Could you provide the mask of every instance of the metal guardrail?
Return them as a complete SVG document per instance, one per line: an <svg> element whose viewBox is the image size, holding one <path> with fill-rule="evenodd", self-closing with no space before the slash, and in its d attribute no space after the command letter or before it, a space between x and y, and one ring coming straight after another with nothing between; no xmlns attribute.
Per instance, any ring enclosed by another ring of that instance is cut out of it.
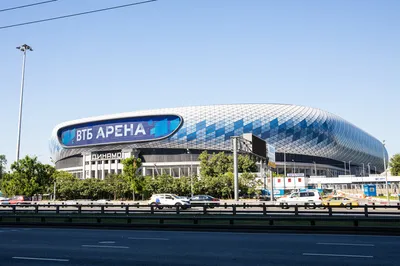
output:
<svg viewBox="0 0 400 266"><path fill-rule="evenodd" d="M264 204L222 204L218 207L212 208L207 205L185 209L178 205L160 205L154 206L134 204L135 205L126 205L90 204L85 205L75 204L74 205L52 204L16 205L0 205L0 217L9 214L25 214L29 213L40 214L61 214L66 213L89 214L97 213L98 214L123 214L127 215L134 214L147 214L154 215L162 213L164 215L174 214L185 215L195 214L200 215L242 215L240 214L263 216L272 215L279 216L300 216L304 215L325 216L331 217L336 216L362 216L366 217L375 216L398 216L400 219L400 203L396 206L376 205L346 206L325 206L291 205L287 206L283 209L278 205Z"/></svg>
<svg viewBox="0 0 400 266"><path fill-rule="evenodd" d="M250 204L233 205L224 204L219 207L211 208L204 206L183 210L180 206L173 206L161 205L157 206L129 205L74 205L70 206L49 204L39 205L0 205L0 226L30 226L79 227L141 229L159 229L163 228L170 229L190 230L267 231L282 230L333 233L359 233L400 235L400 206L376 206L372 205L352 206L350 210L343 206L328 206L310 210L308 205L300 205L288 206L289 209L283 209L275 205L263 204ZM161 211L158 207L164 207Z"/></svg>

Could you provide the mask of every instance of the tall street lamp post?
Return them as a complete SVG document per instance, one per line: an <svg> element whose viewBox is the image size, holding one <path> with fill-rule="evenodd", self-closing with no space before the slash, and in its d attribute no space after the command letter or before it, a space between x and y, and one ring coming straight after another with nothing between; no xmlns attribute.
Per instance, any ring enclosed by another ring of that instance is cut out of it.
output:
<svg viewBox="0 0 400 266"><path fill-rule="evenodd" d="M351 159L349 162L349 175L351 175Z"/></svg>
<svg viewBox="0 0 400 266"><path fill-rule="evenodd" d="M372 163L369 163L367 164L368 168L368 175L369 177L371 173L370 164Z"/></svg>
<svg viewBox="0 0 400 266"><path fill-rule="evenodd" d="M29 51L33 51L33 50L29 45L25 44L22 45L15 48L23 52L23 56L22 73L21 83L20 96L19 116L18 129L17 145L16 152L16 161L18 161L20 156L20 144L21 134L22 114L23 100L24 84L25 68L26 56L26 52Z"/></svg>
<svg viewBox="0 0 400 266"><path fill-rule="evenodd" d="M191 193L191 197L193 197L193 183L192 166L193 162L192 161L192 154L188 148L187 151L187 152L190 156L190 181Z"/></svg>
<svg viewBox="0 0 400 266"><path fill-rule="evenodd" d="M388 205L390 201L390 200L388 184L387 170L386 165L385 147L385 141L384 139L382 143L383 157L384 166L385 176L385 181L386 187L387 199Z"/></svg>

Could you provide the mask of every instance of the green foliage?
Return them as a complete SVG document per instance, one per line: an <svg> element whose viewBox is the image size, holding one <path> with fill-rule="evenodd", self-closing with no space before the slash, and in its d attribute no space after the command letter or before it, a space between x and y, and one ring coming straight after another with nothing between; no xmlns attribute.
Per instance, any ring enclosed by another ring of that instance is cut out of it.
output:
<svg viewBox="0 0 400 266"><path fill-rule="evenodd" d="M78 188L80 180L78 178L67 172L62 171L58 171L54 174L54 178L56 182L56 198L59 199L76 199L80 197Z"/></svg>
<svg viewBox="0 0 400 266"><path fill-rule="evenodd" d="M209 155L207 151L203 151L199 156L201 171L200 169L201 176L216 176L223 175L229 172L233 173L233 156L226 154L222 152L215 154ZM257 168L256 161L247 155L238 155L238 173L252 172L256 172Z"/></svg>
<svg viewBox="0 0 400 266"><path fill-rule="evenodd" d="M144 179L143 175L138 174L138 170L141 166L141 159L139 158L130 157L123 160L122 159L123 169L123 175L125 179L129 184L130 189L132 192L133 198L135 201L135 193L144 195L143 194L144 183L145 177Z"/></svg>
<svg viewBox="0 0 400 266"><path fill-rule="evenodd" d="M115 200L118 198L123 198L123 197L129 190L130 189L129 184L125 179L123 175L119 174L112 174L108 176L107 176L105 180L106 184L106 190L113 195L113 199Z"/></svg>
<svg viewBox="0 0 400 266"><path fill-rule="evenodd" d="M124 199L128 198L135 199L135 194L141 194L144 199L155 193L172 193L184 196L190 196L192 191L196 194L206 194L221 198L233 198L233 156L222 153L208 155L206 151L200 155L201 167L201 179L196 176L175 178L165 174L153 177L149 176L145 177L138 173L141 163L140 159L134 158L128 158L122 161L124 166L123 174L111 174L103 180L97 179L87 179L81 180L67 172L55 170L53 166L41 164L36 157L26 157L11 165L11 172L3 174L2 191L9 196L18 195L16 194L31 196L38 194L53 193L54 181L56 185L56 198L60 200L77 199ZM239 188L242 194L254 194L260 184L251 172L256 171L256 165L254 160L248 156L240 155L238 161L239 172L241 172L239 179Z"/></svg>
<svg viewBox="0 0 400 266"><path fill-rule="evenodd" d="M209 155L206 150L199 155L201 170L200 169L201 177L198 185L195 185L197 191L203 194L208 194L216 197L225 198L232 198L234 193L233 159L233 155L228 155L223 152L216 154ZM238 155L238 172L242 173L239 178L239 186L240 194L254 194L262 181L257 181L256 176L249 173L257 171L256 161L248 155Z"/></svg>
<svg viewBox="0 0 400 266"><path fill-rule="evenodd" d="M400 174L400 154L395 154L391 159L389 165L391 169L391 174L394 176L399 176Z"/></svg>
<svg viewBox="0 0 400 266"><path fill-rule="evenodd" d="M51 190L51 186L53 182L53 175L56 171L55 168L49 165L45 165L39 162L36 157L32 157L26 156L26 157L15 162L11 166L11 173L6 174L3 179L2 186L3 192L9 196L16 195L18 194L23 195L32 196L38 194L43 194L47 193Z"/></svg>
<svg viewBox="0 0 400 266"><path fill-rule="evenodd" d="M6 164L7 164L6 156L5 155L1 155L0 153L0 183L5 173Z"/></svg>

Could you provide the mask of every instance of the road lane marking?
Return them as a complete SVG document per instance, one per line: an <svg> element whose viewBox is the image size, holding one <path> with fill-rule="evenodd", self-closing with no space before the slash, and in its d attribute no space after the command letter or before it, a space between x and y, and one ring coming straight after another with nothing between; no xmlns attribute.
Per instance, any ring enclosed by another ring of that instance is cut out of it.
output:
<svg viewBox="0 0 400 266"><path fill-rule="evenodd" d="M170 239L167 238L149 238L133 237L128 237L128 239L135 240L160 240L165 241Z"/></svg>
<svg viewBox="0 0 400 266"><path fill-rule="evenodd" d="M358 246L373 247L376 245L372 244L365 244L349 243L315 243L318 245L330 245L347 246Z"/></svg>
<svg viewBox="0 0 400 266"><path fill-rule="evenodd" d="M115 244L115 241L102 241L100 242L98 243L100 244Z"/></svg>
<svg viewBox="0 0 400 266"><path fill-rule="evenodd" d="M30 257L12 257L12 259L27 260L31 260L48 261L52 261L67 262L70 260L68 259L64 259L50 258L46 258Z"/></svg>
<svg viewBox="0 0 400 266"><path fill-rule="evenodd" d="M304 253L301 255L306 256L319 256L336 257L344 257L361 258L374 258L373 256L365 255L358 255L340 254L331 254L313 253Z"/></svg>
<svg viewBox="0 0 400 266"><path fill-rule="evenodd" d="M122 249L129 249L129 247L125 246L114 246L98 245L82 245L82 247L97 248L107 248Z"/></svg>

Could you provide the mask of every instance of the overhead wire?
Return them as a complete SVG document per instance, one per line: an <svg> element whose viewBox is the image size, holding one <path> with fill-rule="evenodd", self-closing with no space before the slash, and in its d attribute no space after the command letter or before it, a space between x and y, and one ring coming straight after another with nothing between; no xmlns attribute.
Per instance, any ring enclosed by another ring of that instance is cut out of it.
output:
<svg viewBox="0 0 400 266"><path fill-rule="evenodd" d="M136 2L128 4L122 5L93 10L77 13L66 15L54 17L38 20L31 21L15 24L8 25L4 26L0 26L0 30L10 28L22 26L39 23L62 19L79 16L95 13L107 11L111 10L124 8L137 5L145 4L157 1L158 0L148 0L146 1Z"/></svg>
<svg viewBox="0 0 400 266"><path fill-rule="evenodd" d="M0 12L12 11L13 10L25 8L34 6L46 4L58 1L59 0L49 0L47 1L37 2L35 3L24 5L12 7L10 8L0 9Z"/></svg>

